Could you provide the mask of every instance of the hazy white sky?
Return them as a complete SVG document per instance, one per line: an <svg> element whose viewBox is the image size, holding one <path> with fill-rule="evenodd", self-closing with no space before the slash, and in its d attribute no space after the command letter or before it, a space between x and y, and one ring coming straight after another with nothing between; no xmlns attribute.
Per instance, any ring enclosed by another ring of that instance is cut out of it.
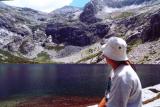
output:
<svg viewBox="0 0 160 107"><path fill-rule="evenodd" d="M66 5L70 5L74 0L14 0L12 1L2 1L5 3L12 6L23 7L28 7L33 9L38 10L45 12L50 12L58 8L60 8Z"/></svg>

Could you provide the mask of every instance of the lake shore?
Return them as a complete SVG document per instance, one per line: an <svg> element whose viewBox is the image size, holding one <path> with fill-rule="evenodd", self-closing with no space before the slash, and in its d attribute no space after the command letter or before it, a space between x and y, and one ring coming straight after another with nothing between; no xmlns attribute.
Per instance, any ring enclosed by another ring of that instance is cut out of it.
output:
<svg viewBox="0 0 160 107"><path fill-rule="evenodd" d="M71 96L56 96L58 97L52 96L45 96L47 97L42 97L32 98L26 101L22 102L21 102L15 107L54 107L52 106L57 107L86 107L86 106L95 104L95 103L100 101L100 97L87 97Z"/></svg>
<svg viewBox="0 0 160 107"><path fill-rule="evenodd" d="M33 96L27 97L29 96L22 97L18 97L7 99L0 100L0 107L85 107L91 105L93 105L101 100L101 97L94 97L78 96L58 96L48 95L45 95L41 96Z"/></svg>
<svg viewBox="0 0 160 107"><path fill-rule="evenodd" d="M44 95L42 96L32 97L28 97L20 99L15 99L8 101L0 101L0 107L4 106L9 107L86 107L88 106L97 104L101 99L101 97L95 97L77 96L58 96L48 95ZM143 107L159 107L160 105L160 84L157 85L148 87L143 89Z"/></svg>

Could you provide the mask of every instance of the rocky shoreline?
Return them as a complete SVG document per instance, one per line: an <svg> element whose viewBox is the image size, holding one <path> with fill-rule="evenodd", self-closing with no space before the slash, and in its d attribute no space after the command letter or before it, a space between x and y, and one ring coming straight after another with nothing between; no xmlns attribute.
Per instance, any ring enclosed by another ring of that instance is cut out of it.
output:
<svg viewBox="0 0 160 107"><path fill-rule="evenodd" d="M1 100L0 105L8 107L97 107L97 105L93 105L97 103L101 100L101 97L91 96L93 97L81 96L55 96L49 95L47 96L43 95L45 96L34 97L30 97L21 99L15 99L8 101L2 101ZM160 84L157 85L148 87L143 89L143 94L142 92L143 100L143 107L159 107L160 105ZM88 106L91 105L93 106Z"/></svg>

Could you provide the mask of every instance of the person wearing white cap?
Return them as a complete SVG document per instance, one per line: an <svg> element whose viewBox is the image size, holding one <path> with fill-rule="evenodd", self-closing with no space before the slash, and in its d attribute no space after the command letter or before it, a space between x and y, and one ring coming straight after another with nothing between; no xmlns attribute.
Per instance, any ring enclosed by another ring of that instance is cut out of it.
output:
<svg viewBox="0 0 160 107"><path fill-rule="evenodd" d="M110 65L112 68L111 75L109 79L109 85L107 85L107 89L104 97L99 104L98 107L142 107L142 88L140 80L138 76L135 71L135 69L131 64L127 56L127 46L126 41L118 37L112 37L108 39L108 40L102 47L102 54L105 59L106 59L106 63Z"/></svg>

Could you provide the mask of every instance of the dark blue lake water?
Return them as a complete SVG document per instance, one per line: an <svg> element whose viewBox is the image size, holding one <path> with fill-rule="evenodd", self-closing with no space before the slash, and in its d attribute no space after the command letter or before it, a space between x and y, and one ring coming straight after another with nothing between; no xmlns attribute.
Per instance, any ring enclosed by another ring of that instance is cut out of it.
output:
<svg viewBox="0 0 160 107"><path fill-rule="evenodd" d="M104 65L72 65L65 64L63 65L50 64L36 65L24 65L14 64L12 65L8 64L3 64L5 65L0 65L0 98L9 97L14 95L25 94L30 94L35 95L44 94L59 95L57 96L64 95L68 95L89 96L102 96L104 93L106 81L106 78L108 74L110 69L108 66ZM160 83L160 65L136 65L137 71L142 83L142 86L145 87L153 85Z"/></svg>

